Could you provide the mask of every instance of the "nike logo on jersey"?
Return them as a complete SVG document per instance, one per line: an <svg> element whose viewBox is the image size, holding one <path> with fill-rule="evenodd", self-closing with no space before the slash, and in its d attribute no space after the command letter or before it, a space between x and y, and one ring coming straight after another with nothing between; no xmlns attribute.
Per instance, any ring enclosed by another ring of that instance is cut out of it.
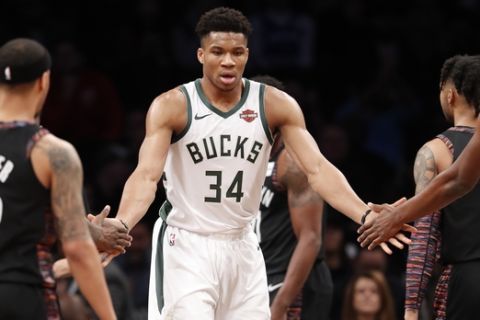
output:
<svg viewBox="0 0 480 320"><path fill-rule="evenodd" d="M204 118L212 114L213 113L211 113L203 115L200 116L197 114L196 113L194 119L197 120L203 119Z"/></svg>
<svg viewBox="0 0 480 320"><path fill-rule="evenodd" d="M270 284L268 286L268 291L271 292L275 291L276 290L282 286L283 284L283 282L282 282L275 284L276 285Z"/></svg>

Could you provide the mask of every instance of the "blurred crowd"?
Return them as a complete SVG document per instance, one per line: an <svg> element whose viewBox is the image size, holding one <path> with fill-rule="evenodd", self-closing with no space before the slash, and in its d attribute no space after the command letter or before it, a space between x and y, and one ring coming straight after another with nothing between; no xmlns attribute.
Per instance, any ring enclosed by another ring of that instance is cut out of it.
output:
<svg viewBox="0 0 480 320"><path fill-rule="evenodd" d="M250 41L250 58L245 77L268 73L283 81L289 93L298 100L304 112L308 128L317 141L323 154L342 171L363 200L380 203L391 202L414 193L412 167L416 150L426 141L447 127L438 102L438 77L443 60L455 54L479 54L480 43L476 38L480 30L480 3L473 0L397 0L389 1L344 0L298 1L284 0L230 1L207 0L197 2L182 0L171 2L151 0L123 1L67 1L2 0L0 7L0 43L19 36L33 37L46 45L53 55L52 83L42 120L45 127L74 144L78 149L85 167L85 192L90 212L98 212L108 203L116 213L123 185L135 165L139 146L144 134L144 118L150 102L159 93L201 76L201 68L196 59L197 38L194 33L195 23L201 13L214 6L226 5L241 9L252 21L254 31ZM350 312L355 312L355 287L361 280L372 281L380 291L387 287L388 294L381 294L382 310L391 308L399 319L403 314L404 278L406 251L397 251L391 258L378 251L361 250L356 242L356 225L328 207L328 226L324 244L335 284L335 298L331 319L341 319L342 303L352 304ZM120 319L146 319L151 229L164 195L160 184L157 198L144 219L132 230L133 246L107 268L107 274ZM73 310L81 305L74 282L64 281L58 285L66 305ZM80 319L86 312L72 311L72 319ZM362 279L351 277L360 272Z"/></svg>

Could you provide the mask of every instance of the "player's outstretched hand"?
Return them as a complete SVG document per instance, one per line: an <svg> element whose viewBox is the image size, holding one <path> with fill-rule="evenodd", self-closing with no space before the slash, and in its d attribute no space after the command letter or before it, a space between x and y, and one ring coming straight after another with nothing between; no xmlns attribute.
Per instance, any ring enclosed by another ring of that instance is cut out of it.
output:
<svg viewBox="0 0 480 320"><path fill-rule="evenodd" d="M117 219L107 217L110 211L110 206L106 205L100 214L95 216L91 214L88 214L87 218L91 225L93 230L95 230L92 234L96 245L99 251L108 253L109 254L115 256L119 254L125 253L125 249L131 245L132 238L128 233L128 231L122 223Z"/></svg>
<svg viewBox="0 0 480 320"><path fill-rule="evenodd" d="M370 208L375 212L380 213L372 218L366 220L365 224L358 229L359 236L357 240L360 242L361 247L367 247L371 250L380 245L386 253L391 254L391 250L386 251L387 242L400 249L404 248L403 244L408 244L412 241L402 233L405 232L415 232L416 228L410 225L405 224L398 220L398 215L395 206L400 204L406 200L402 200L399 204L400 200L393 204L384 204L380 205L374 204L370 204Z"/></svg>

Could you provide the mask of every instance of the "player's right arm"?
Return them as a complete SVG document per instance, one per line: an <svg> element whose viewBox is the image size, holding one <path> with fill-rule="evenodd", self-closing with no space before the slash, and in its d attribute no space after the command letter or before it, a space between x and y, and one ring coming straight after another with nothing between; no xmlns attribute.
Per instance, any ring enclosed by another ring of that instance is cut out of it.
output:
<svg viewBox="0 0 480 320"><path fill-rule="evenodd" d="M407 320L417 320L420 307L424 298L427 287L432 275L434 266L440 253L440 243L441 239L440 226L440 212L436 211L429 215L420 218L415 221L415 225L417 232L413 233L411 237L412 243L410 244L406 268L405 312L404 317ZM434 178L442 168L442 159L445 164L444 157L451 158L445 145L438 138L425 144L417 153L414 166L414 177L416 185L416 193L421 192ZM436 162L440 159L440 165Z"/></svg>
<svg viewBox="0 0 480 320"><path fill-rule="evenodd" d="M72 272L82 292L100 319L116 319L112 303L98 254L88 229L85 217L85 210L82 197L83 171L79 157L73 145L50 134L43 137L36 145L32 151L32 164L41 182L51 190L51 205L56 218L56 228L62 245L63 251L70 264Z"/></svg>
<svg viewBox="0 0 480 320"><path fill-rule="evenodd" d="M187 122L186 99L181 91L177 89L173 89L157 97L152 103L147 114L146 121L146 134L139 151L138 162L136 168L130 176L125 184L118 212L116 218L120 219L126 223L130 229L134 227L145 214L153 201L155 197L158 183L162 175L173 132L182 132Z"/></svg>
<svg viewBox="0 0 480 320"><path fill-rule="evenodd" d="M477 120L475 132L472 138L456 161L446 170L440 174L421 192L417 194L404 203L394 208L387 206L375 206L376 211L381 211L382 218L366 224L358 229L361 234L358 239L362 247L367 247L371 249L400 230L403 224L414 220L424 215L444 207L467 193L476 185L480 178L480 170L478 170L478 163L480 163L480 116Z"/></svg>

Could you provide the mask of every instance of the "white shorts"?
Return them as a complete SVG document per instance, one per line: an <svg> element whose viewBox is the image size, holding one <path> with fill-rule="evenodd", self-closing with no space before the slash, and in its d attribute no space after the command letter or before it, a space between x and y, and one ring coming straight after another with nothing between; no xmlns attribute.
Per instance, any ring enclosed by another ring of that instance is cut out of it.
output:
<svg viewBox="0 0 480 320"><path fill-rule="evenodd" d="M159 218L154 225L149 293L148 320L166 319L227 320L270 320L269 300L264 259L256 237L250 227L237 234L219 235L203 235L176 228L171 226L167 226L162 240L163 258L158 256L157 243L163 221ZM158 279L163 274L163 279Z"/></svg>

